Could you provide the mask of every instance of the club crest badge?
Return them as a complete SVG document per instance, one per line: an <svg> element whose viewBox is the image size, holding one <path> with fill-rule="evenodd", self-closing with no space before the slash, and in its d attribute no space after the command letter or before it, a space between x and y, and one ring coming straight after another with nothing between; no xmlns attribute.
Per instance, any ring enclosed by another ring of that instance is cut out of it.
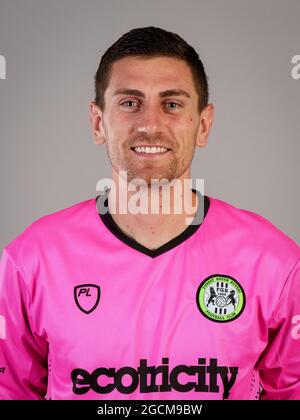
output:
<svg viewBox="0 0 300 420"><path fill-rule="evenodd" d="M246 300L244 291L238 281L227 275L215 274L205 279L200 285L197 291L196 298L198 308L203 315L211 321L223 323L233 321L241 315L245 307Z"/></svg>

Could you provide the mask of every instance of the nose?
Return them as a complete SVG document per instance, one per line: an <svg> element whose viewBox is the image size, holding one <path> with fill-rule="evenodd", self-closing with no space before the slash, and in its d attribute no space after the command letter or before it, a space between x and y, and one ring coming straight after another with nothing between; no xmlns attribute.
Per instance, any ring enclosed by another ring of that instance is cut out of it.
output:
<svg viewBox="0 0 300 420"><path fill-rule="evenodd" d="M138 132L143 132L152 135L156 133L161 131L162 127L161 111L157 105L153 104L154 105L149 105L143 109L143 111L140 115L140 119L138 120L137 129Z"/></svg>

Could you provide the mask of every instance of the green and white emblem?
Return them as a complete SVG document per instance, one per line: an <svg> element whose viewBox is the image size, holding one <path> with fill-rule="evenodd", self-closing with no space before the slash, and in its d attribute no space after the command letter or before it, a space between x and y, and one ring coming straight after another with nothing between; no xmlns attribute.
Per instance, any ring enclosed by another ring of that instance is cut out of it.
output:
<svg viewBox="0 0 300 420"><path fill-rule="evenodd" d="M210 320L217 322L227 322L232 321L241 315L244 309L246 301L244 291L238 281L227 275L215 274L205 279L200 285L197 291L196 297L197 305L201 313Z"/></svg>

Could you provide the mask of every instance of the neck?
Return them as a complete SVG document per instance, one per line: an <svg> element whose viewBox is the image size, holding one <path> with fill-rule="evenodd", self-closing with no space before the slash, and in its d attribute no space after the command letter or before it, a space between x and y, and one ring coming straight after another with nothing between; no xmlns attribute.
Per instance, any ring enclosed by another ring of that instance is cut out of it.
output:
<svg viewBox="0 0 300 420"><path fill-rule="evenodd" d="M197 211L198 205L198 197L191 189L188 182L189 178L189 170L173 183L173 187L168 184L161 186L148 186L138 187L134 189L128 184L126 179L115 175L113 178L115 188L110 190L108 196L108 202L109 210L114 221L125 234L137 242L150 249L156 249L169 241L184 231L192 221Z"/></svg>

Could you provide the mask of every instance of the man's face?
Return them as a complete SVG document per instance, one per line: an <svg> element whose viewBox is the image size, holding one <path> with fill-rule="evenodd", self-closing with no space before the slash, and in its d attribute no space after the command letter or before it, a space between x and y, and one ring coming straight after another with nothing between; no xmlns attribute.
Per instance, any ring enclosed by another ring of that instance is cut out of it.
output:
<svg viewBox="0 0 300 420"><path fill-rule="evenodd" d="M188 65L185 61L167 57L144 58L140 57L127 57L119 60L113 64L109 83L104 97L105 101L105 109L102 115L102 127L108 148L108 155L115 172L127 171L128 181L138 178L143 178L150 186L151 179L160 179L165 178L170 181L183 175L190 166L195 148L200 119L198 107L198 95L195 89L191 71Z"/></svg>

